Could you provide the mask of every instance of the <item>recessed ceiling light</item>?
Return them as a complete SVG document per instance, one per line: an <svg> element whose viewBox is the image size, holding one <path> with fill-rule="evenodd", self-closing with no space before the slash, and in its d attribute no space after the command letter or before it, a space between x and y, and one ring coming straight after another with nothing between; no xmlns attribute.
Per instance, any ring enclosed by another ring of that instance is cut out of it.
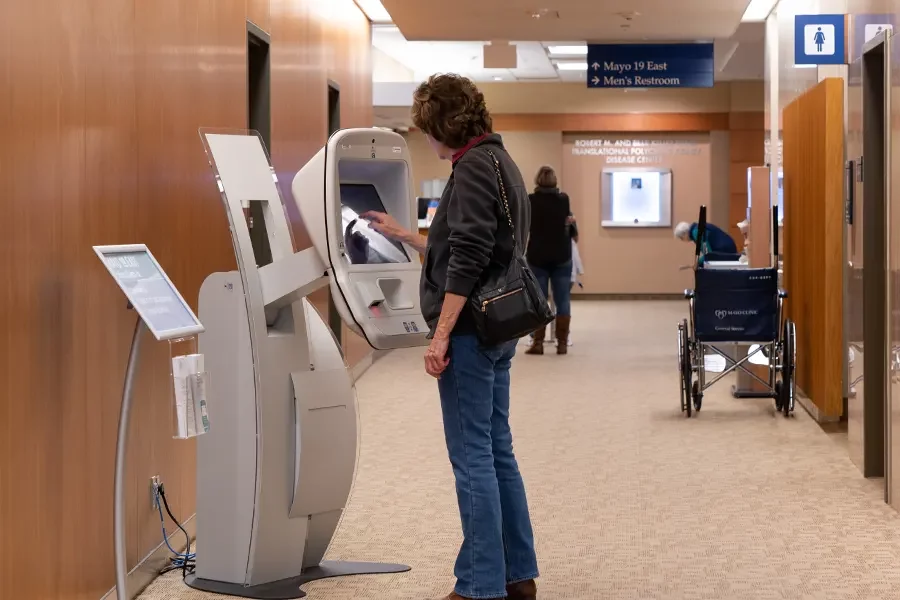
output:
<svg viewBox="0 0 900 600"><path fill-rule="evenodd" d="M557 62L556 65L557 69L561 71L586 71L588 67L586 62Z"/></svg>
<svg viewBox="0 0 900 600"><path fill-rule="evenodd" d="M587 45L555 45L548 47L548 50L551 55L587 55Z"/></svg>
<svg viewBox="0 0 900 600"><path fill-rule="evenodd" d="M392 19L380 0L355 0L355 2L369 20L373 23L391 23Z"/></svg>
<svg viewBox="0 0 900 600"><path fill-rule="evenodd" d="M754 22L765 21L773 9L777 2L777 0L751 0L742 18L742 22Z"/></svg>
<svg viewBox="0 0 900 600"><path fill-rule="evenodd" d="M818 66L814 64L796 64L795 63L794 68L802 69L806 69L815 68Z"/></svg>
<svg viewBox="0 0 900 600"><path fill-rule="evenodd" d="M499 76L495 76L493 79L495 80L493 81L502 81L503 79L503 78Z"/></svg>

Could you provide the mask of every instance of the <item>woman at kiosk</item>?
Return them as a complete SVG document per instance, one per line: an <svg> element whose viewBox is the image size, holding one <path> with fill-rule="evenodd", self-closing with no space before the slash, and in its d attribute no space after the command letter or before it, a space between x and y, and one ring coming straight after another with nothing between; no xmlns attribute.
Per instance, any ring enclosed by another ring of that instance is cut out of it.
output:
<svg viewBox="0 0 900 600"><path fill-rule="evenodd" d="M535 600L538 571L532 528L523 481L514 455L509 420L510 396L510 364L516 349L516 341L485 348L478 341L466 302L487 269L505 269L513 255L513 236L506 219L500 217L501 198L493 158L498 160L519 245L528 239L530 216L528 195L521 173L503 146L500 136L492 133L492 121L482 94L469 79L455 75L434 75L416 89L412 110L413 124L423 132L439 158L452 161L452 170L426 238L403 229L391 216L381 213L363 214L373 228L388 237L411 245L425 255L420 289L422 312L431 329L431 343L425 355L425 371L438 379L447 448L454 473L464 539L455 564L456 587L444 600L492 599Z"/></svg>

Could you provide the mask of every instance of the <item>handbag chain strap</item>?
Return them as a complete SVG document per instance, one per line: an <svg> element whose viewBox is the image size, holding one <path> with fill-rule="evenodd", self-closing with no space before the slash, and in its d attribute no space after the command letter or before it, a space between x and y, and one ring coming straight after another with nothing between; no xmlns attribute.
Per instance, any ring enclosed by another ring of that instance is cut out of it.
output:
<svg viewBox="0 0 900 600"><path fill-rule="evenodd" d="M509 206L506 190L501 173L499 162L494 153L488 149L488 153L492 158L496 175L498 180L501 203L504 209L512 235L513 242L515 248L516 242L515 227L514 227Z"/></svg>

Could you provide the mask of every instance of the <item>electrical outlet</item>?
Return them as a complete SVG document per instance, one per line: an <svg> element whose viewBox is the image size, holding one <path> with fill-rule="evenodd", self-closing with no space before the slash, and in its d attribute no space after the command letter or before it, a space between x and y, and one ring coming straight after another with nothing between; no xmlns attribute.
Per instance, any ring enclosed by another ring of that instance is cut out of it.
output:
<svg viewBox="0 0 900 600"><path fill-rule="evenodd" d="M151 505L155 507L158 501L159 488L162 482L160 476L155 475L150 478L150 483Z"/></svg>

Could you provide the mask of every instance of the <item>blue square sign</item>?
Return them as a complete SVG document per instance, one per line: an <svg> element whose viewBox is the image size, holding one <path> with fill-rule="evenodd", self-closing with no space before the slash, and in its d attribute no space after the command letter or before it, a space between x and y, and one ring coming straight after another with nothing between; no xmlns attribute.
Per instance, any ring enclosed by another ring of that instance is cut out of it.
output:
<svg viewBox="0 0 900 600"><path fill-rule="evenodd" d="M845 14L827 14L823 15L795 15L794 30L794 63L800 65L830 65L845 64L846 60L845 43Z"/></svg>

